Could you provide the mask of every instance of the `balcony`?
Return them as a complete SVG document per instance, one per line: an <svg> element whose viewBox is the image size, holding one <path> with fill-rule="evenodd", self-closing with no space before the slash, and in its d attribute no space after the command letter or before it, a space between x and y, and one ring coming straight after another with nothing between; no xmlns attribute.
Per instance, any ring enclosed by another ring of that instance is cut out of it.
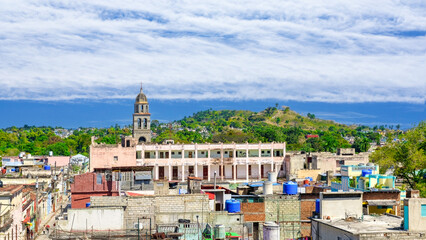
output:
<svg viewBox="0 0 426 240"><path fill-rule="evenodd" d="M13 221L13 219L10 214L10 210L0 216L0 232L4 232L8 230L10 227Z"/></svg>

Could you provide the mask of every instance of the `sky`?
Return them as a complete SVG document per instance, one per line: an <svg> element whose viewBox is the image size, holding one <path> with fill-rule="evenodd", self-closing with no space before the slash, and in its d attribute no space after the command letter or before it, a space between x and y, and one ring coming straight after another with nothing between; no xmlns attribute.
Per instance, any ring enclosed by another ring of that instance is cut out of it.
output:
<svg viewBox="0 0 426 240"><path fill-rule="evenodd" d="M141 82L152 105L153 118L166 121L175 120L207 108L261 110L278 102L304 114L311 112L322 118L348 123L374 125L382 123L399 124L408 127L425 119L426 73L426 2L421 0L393 1L389 0L365 1L274 1L149 1L92 1L65 0L61 1L1 0L0 5L0 122L0 127L27 125L82 126L105 126L130 123L133 100L137 93Z"/></svg>

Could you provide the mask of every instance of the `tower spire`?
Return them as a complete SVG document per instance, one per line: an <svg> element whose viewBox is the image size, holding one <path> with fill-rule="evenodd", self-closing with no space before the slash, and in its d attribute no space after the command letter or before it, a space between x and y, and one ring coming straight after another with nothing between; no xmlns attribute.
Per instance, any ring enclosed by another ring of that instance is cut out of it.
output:
<svg viewBox="0 0 426 240"><path fill-rule="evenodd" d="M142 82L141 80L141 86L140 91L142 94L143 91Z"/></svg>

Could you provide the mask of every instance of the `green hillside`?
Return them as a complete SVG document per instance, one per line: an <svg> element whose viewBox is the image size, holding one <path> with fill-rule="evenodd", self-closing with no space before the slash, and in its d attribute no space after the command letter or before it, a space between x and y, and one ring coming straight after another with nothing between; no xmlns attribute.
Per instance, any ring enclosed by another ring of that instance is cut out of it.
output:
<svg viewBox="0 0 426 240"><path fill-rule="evenodd" d="M287 142L287 150L322 151L335 152L338 147L355 147L357 152L369 150L370 142L379 142L384 132L389 140L401 132L387 129L383 126L372 128L364 126L349 126L326 120L316 119L314 115L303 116L285 107L279 109L275 107L270 107L260 112L236 110L223 110L219 111L209 110L199 112L180 120L169 123L163 123L153 120L151 124L151 129L153 133L153 142L160 143L167 139L173 139L177 143L231 142L242 143L248 142L253 143L260 142ZM121 136L126 135L131 135L131 126L124 127L116 126L108 128L90 128L66 129L59 127L45 127L25 126L20 128L12 127L0 130L0 156L16 155L20 152L26 152L35 155L46 155L51 151L56 155L70 155L79 153L88 155L91 137L95 136L99 143L115 144L120 142ZM319 135L317 137L307 139L307 135Z"/></svg>

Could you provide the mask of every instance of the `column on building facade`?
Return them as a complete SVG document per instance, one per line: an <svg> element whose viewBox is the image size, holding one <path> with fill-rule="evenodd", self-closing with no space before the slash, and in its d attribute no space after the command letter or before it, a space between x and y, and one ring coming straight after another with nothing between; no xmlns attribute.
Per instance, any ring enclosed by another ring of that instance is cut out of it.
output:
<svg viewBox="0 0 426 240"><path fill-rule="evenodd" d="M232 166L233 166L233 181L236 182L237 174L237 166L234 162Z"/></svg>
<svg viewBox="0 0 426 240"><path fill-rule="evenodd" d="M198 147L196 142L195 145L195 168L194 166L195 175L193 176L198 177Z"/></svg>
<svg viewBox="0 0 426 240"><path fill-rule="evenodd" d="M246 156L245 161L246 159L246 166L247 164L246 169L246 179L248 182L248 165L247 165L249 161L249 154L248 145L245 147L247 147L246 150Z"/></svg>
<svg viewBox="0 0 426 240"><path fill-rule="evenodd" d="M249 165L247 161L246 163L246 180L248 183L249 179Z"/></svg>
<svg viewBox="0 0 426 240"><path fill-rule="evenodd" d="M156 163L154 168L155 180L159 180L159 167L157 163Z"/></svg>
<svg viewBox="0 0 426 240"><path fill-rule="evenodd" d="M181 156L182 171L182 179L180 180L185 181L185 164L184 147L182 144L182 156L181 154L182 158Z"/></svg>
<svg viewBox="0 0 426 240"><path fill-rule="evenodd" d="M275 166L274 161L274 153L273 155L274 151L274 149L273 145L274 147L274 142L272 142L271 145L271 159L272 161L271 172L275 171L274 166Z"/></svg>
<svg viewBox="0 0 426 240"><path fill-rule="evenodd" d="M211 163L211 153L210 144L209 142L207 151L208 157L207 155L208 159L207 165L208 167L208 175L207 173L208 177L207 176L208 180L209 182L211 178L210 174L211 175L210 171L211 171L210 167Z"/></svg>
<svg viewBox="0 0 426 240"><path fill-rule="evenodd" d="M169 143L169 151L168 166L168 179L171 180L172 180L172 165L171 150L171 146Z"/></svg>
<svg viewBox="0 0 426 240"><path fill-rule="evenodd" d="M221 171L221 180L224 181L225 172L223 171L225 170L224 167L224 158L223 143L221 143L221 147L220 151L221 157L220 163Z"/></svg>
<svg viewBox="0 0 426 240"><path fill-rule="evenodd" d="M155 150L155 157L154 172L154 178L155 180L159 180L158 175L158 160L159 156L158 145L157 143Z"/></svg>
<svg viewBox="0 0 426 240"><path fill-rule="evenodd" d="M258 171L259 175L258 173L258 179L261 180L262 173L261 170L261 162L262 161L258 160Z"/></svg>

